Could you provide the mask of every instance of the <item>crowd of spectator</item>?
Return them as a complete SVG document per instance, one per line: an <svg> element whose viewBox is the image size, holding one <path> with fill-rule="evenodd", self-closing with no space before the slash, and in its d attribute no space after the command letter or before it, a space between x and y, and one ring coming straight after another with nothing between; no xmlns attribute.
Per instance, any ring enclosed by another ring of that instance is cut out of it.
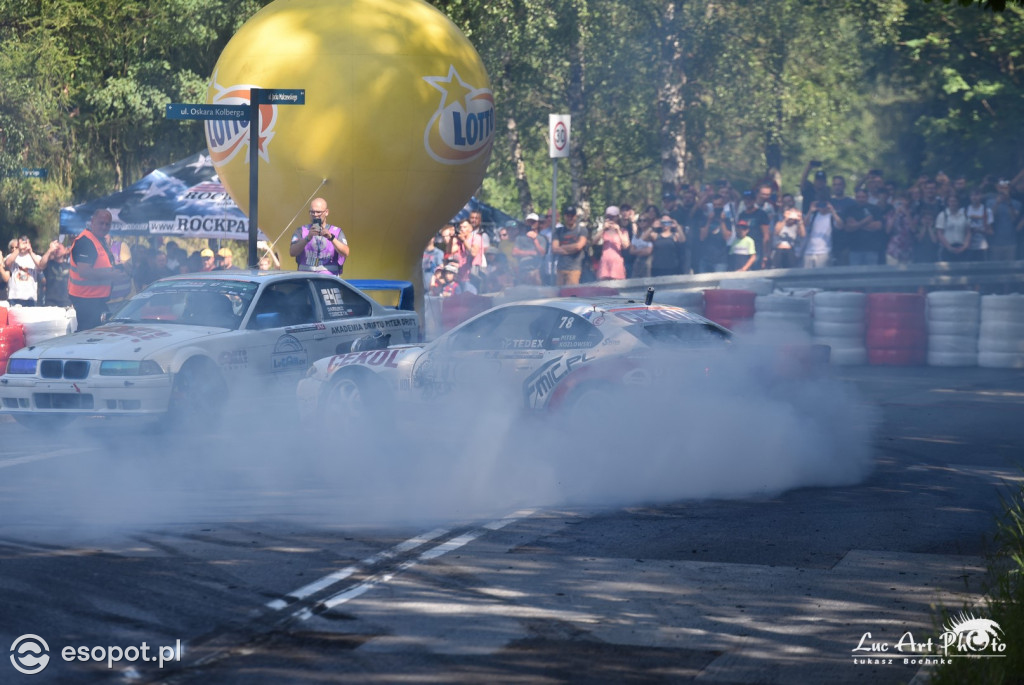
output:
<svg viewBox="0 0 1024 685"><path fill-rule="evenodd" d="M812 160L805 165L797 193L782 192L779 173L772 171L750 188L735 187L727 178L712 184L683 184L662 194L661 204L607 206L599 219L589 220L576 205L564 205L553 228L549 214L528 213L523 220L488 226L479 210L444 226L428 243L423 255L424 286L431 294L445 296L462 292L497 292L512 284L556 285L624 278L776 268L820 268L832 266L905 265L910 263L1012 260L1024 255L1024 169L1013 178L988 176L973 184L963 175L922 175L906 188L887 179L881 170L873 169L849 186L843 174L829 174L820 162Z"/></svg>
<svg viewBox="0 0 1024 685"><path fill-rule="evenodd" d="M0 299L7 299L11 305L32 306L69 306L68 289L71 247L57 240L52 241L43 255L37 254L28 235L23 235L9 241L7 254L0 254ZM108 241L114 263L131 275L131 291L138 292L157 279L175 274L234 269L233 253L227 246L214 250L208 247L189 252L171 239L161 245L127 244L119 239ZM259 268L265 270L280 268L280 261L272 251L265 251L265 255L260 259Z"/></svg>

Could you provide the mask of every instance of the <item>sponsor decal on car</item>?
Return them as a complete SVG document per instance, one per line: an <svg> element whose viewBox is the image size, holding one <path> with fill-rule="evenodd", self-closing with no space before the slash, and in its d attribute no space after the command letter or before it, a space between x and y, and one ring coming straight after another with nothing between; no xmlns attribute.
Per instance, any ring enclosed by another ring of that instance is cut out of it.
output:
<svg viewBox="0 0 1024 685"><path fill-rule="evenodd" d="M100 336L115 337L119 337L123 336L132 338L134 342L156 339L171 336L168 332L151 328L126 325L108 325L93 330L93 335ZM102 339L89 339L90 342L100 342Z"/></svg>
<svg viewBox="0 0 1024 685"><path fill-rule="evenodd" d="M381 366L393 368L397 368L395 361L402 350L396 349L383 349L349 353L333 357L328 364L328 372L330 373L341 367L352 365Z"/></svg>
<svg viewBox="0 0 1024 685"><path fill-rule="evenodd" d="M562 356L548 361L530 375L524 382L524 399L527 406L538 406L555 388L561 380L576 368L595 359L585 353L576 355Z"/></svg>
<svg viewBox="0 0 1024 685"><path fill-rule="evenodd" d="M247 350L242 349L221 352L217 359L220 366L231 368L238 368L247 366L248 361L247 356Z"/></svg>
<svg viewBox="0 0 1024 685"><path fill-rule="evenodd" d="M286 334L279 337L276 343L272 355L272 369L274 373L289 372L305 369L308 364L308 356L307 351L300 341L291 335Z"/></svg>
<svg viewBox="0 0 1024 685"><path fill-rule="evenodd" d="M409 327L414 328L418 326L418 321L414 318L405 318L401 319L393 319L357 322L351 323L331 325L331 334L340 334L365 330Z"/></svg>

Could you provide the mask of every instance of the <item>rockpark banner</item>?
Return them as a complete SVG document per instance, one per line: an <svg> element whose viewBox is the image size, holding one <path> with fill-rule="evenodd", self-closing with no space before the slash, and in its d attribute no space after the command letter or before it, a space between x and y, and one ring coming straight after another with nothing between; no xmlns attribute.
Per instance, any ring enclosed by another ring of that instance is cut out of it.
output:
<svg viewBox="0 0 1024 685"><path fill-rule="evenodd" d="M248 218L233 201L218 177L208 155L198 153L190 157L154 171L122 191L78 205L60 209L60 234L76 235L84 229L93 213L100 209L109 209L113 218L111 234L167 237L248 240ZM267 238L260 232L260 239Z"/></svg>

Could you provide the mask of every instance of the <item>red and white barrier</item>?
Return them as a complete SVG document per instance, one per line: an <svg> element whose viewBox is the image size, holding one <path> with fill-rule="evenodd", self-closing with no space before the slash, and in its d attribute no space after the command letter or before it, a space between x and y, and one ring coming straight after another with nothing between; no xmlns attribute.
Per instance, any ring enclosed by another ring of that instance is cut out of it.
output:
<svg viewBox="0 0 1024 685"><path fill-rule="evenodd" d="M755 311L756 292L744 290L704 290L705 308L703 316L729 329L745 328L753 318Z"/></svg>
<svg viewBox="0 0 1024 685"><path fill-rule="evenodd" d="M925 311L925 297L919 294L903 293L872 293L867 296L867 323L865 339L869 364L905 366L910 365L922 365L926 362L927 334Z"/></svg>

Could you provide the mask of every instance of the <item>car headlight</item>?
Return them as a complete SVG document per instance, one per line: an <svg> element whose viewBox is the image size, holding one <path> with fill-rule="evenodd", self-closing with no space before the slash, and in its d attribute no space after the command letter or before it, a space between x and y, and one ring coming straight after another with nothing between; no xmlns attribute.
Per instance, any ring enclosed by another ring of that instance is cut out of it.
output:
<svg viewBox="0 0 1024 685"><path fill-rule="evenodd" d="M33 358L11 358L7 364L7 374L25 374L30 375L36 373L38 360Z"/></svg>
<svg viewBox="0 0 1024 685"><path fill-rule="evenodd" d="M107 360L100 363L100 375L109 376L139 376L158 375L163 374L163 369L153 360L134 361L124 360Z"/></svg>

